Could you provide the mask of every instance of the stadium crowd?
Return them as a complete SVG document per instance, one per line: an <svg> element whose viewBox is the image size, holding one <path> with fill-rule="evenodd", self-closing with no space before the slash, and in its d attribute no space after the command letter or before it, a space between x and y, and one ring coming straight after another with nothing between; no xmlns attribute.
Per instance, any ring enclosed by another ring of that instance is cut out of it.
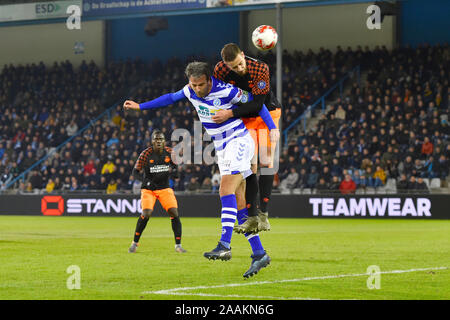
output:
<svg viewBox="0 0 450 320"><path fill-rule="evenodd" d="M396 185L390 187L398 192L429 192L429 183L433 180L439 183L433 187L439 188L445 181L449 173L449 130L448 121L450 97L449 78L449 46L426 47L413 48L403 48L389 52L383 49L373 51L370 58L362 64L367 76L366 83L361 87L355 82L345 95L330 104L326 112L320 115L320 119L316 126L308 132L300 132L297 139L291 141L281 157L279 175L281 188L286 190L301 189L312 189L319 193L325 192L354 193L358 190L385 188L389 179L395 179Z"/></svg>
<svg viewBox="0 0 450 320"><path fill-rule="evenodd" d="M332 102L326 114L312 113L320 118L318 125L308 132L301 132L281 153L279 171L274 183L281 190L309 189L325 192L351 193L360 188L384 186L390 177L398 180L398 190L427 189L423 179L438 178L444 180L448 174L448 111L449 105L448 66L449 54L448 45L414 49L406 48L395 50L361 48L344 50L340 48L334 53L328 50L283 53L283 125L289 124L301 114L348 71L358 64L367 75L367 82L361 87L355 82L344 98ZM169 146L176 147L180 140L173 132L194 134L196 115L187 101L163 109L138 112L124 112L120 104L106 117L95 123L90 122L110 106L126 97L139 102L147 101L168 92L177 91L185 85L184 61L172 59L164 64L158 61L147 63L138 60L114 63L102 69L92 63L83 63L76 71L68 61L48 67L43 65L5 66L0 75L0 183L3 188L21 173L46 155L52 155L31 170L24 181L18 181L14 186L21 192L40 190L44 192L103 190L109 193L139 191L140 181L130 175L139 153L150 145L151 130L158 128L164 132ZM175 191L194 192L217 192L220 180L216 164L192 163L195 155L191 147L191 161L178 166L178 175L170 181ZM261 57L275 75L275 57L270 53ZM52 151L72 136L71 141L64 145L58 153ZM212 142L203 141L203 151ZM88 128L78 135L79 130L90 124ZM219 60L215 57L209 61L213 64ZM275 77L271 77L275 88Z"/></svg>

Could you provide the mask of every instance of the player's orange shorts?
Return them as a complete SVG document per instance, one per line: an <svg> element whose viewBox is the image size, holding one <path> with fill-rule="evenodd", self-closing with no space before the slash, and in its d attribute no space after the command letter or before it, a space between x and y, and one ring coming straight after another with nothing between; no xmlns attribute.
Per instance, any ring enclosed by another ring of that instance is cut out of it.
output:
<svg viewBox="0 0 450 320"><path fill-rule="evenodd" d="M259 150L258 151L258 146L261 148L268 148L272 147L272 143L271 143L269 134L269 130L267 126L264 122L261 117L255 117L253 118L242 118L243 121L246 127L250 132L255 144L255 155L257 155ZM277 107L277 109L270 111L273 120L277 128L279 129L279 122L281 115L281 109Z"/></svg>
<svg viewBox="0 0 450 320"><path fill-rule="evenodd" d="M177 201L172 188L167 188L165 189L157 190L153 190L141 189L141 204L142 210L149 209L153 210L156 200L159 200L163 208L167 211L171 208L178 208Z"/></svg>

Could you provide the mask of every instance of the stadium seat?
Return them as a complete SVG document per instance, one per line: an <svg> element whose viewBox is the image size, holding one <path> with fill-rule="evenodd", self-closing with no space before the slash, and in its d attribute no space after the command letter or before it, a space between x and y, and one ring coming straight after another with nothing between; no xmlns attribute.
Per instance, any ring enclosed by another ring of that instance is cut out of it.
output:
<svg viewBox="0 0 450 320"><path fill-rule="evenodd" d="M391 189L396 187L396 179L392 178L388 178L390 179L387 179L386 186L387 188Z"/></svg>
<svg viewBox="0 0 450 320"><path fill-rule="evenodd" d="M313 191L309 188L306 188L302 190L302 194L311 194L312 192Z"/></svg>
<svg viewBox="0 0 450 320"><path fill-rule="evenodd" d="M366 194L374 194L376 193L375 188L371 187L367 187L366 190Z"/></svg>
<svg viewBox="0 0 450 320"><path fill-rule="evenodd" d="M365 194L365 193L364 189L358 188L355 193L356 194Z"/></svg>
<svg viewBox="0 0 450 320"><path fill-rule="evenodd" d="M300 188L296 188L292 190L292 193L295 194L301 194L301 189Z"/></svg>
<svg viewBox="0 0 450 320"><path fill-rule="evenodd" d="M379 194L385 194L387 193L387 189L389 189L385 186L381 186L383 187L379 187L376 189L376 193Z"/></svg>
<svg viewBox="0 0 450 320"><path fill-rule="evenodd" d="M430 188L430 179L426 178L423 178L424 181L427 187Z"/></svg>
<svg viewBox="0 0 450 320"><path fill-rule="evenodd" d="M441 180L438 178L433 178L431 181L431 182L429 186L430 189L436 189L441 188Z"/></svg>

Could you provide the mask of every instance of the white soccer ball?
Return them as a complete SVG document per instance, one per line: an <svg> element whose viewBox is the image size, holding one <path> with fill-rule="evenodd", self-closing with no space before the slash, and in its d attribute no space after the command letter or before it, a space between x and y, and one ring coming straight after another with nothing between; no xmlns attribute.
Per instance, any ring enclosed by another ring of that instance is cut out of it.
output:
<svg viewBox="0 0 450 320"><path fill-rule="evenodd" d="M277 43L278 37L276 30L272 27L268 25L261 25L254 30L252 34L252 41L255 47L259 50L265 51L274 48Z"/></svg>

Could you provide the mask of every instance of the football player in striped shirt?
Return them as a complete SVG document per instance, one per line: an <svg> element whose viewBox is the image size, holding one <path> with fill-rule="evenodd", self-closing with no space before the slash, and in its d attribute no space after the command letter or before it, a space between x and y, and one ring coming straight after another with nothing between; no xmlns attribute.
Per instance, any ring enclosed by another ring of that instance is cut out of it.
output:
<svg viewBox="0 0 450 320"><path fill-rule="evenodd" d="M169 178L172 172L176 172L176 167L171 158L172 150L165 146L165 138L163 133L158 130L154 130L151 137L152 145L141 152L133 169L132 175L139 180L142 176L141 195L141 201L142 213L137 223L133 241L128 251L132 254L136 252L140 238L152 214L157 199L169 215L171 220L172 229L174 233L175 241L175 252L184 253L187 251L181 247L182 227L178 212L178 206L176 198L173 191L169 186Z"/></svg>
<svg viewBox="0 0 450 320"><path fill-rule="evenodd" d="M281 115L281 105L270 88L270 77L268 64L247 56L236 44L230 43L225 45L221 51L222 60L216 64L213 75L218 79L236 86L253 94L253 100L239 105L237 108L217 112L213 118L216 123L222 123L232 117L241 117L249 130L255 143L255 158L252 162L252 170L253 174L246 178L246 195L248 211L248 219L242 224L236 227L235 231L239 233L271 230L268 218L268 205L272 191L275 171L274 164L276 141L270 138L267 127L258 114L264 103L278 129ZM259 175L259 183L257 178L258 152L263 149L266 157L259 156L259 165L270 172ZM258 188L260 197L258 210L256 210Z"/></svg>
<svg viewBox="0 0 450 320"><path fill-rule="evenodd" d="M220 239L216 248L211 251L204 253L204 258L226 260L231 259L231 240L235 222L242 223L245 218L243 214L246 206L245 193L245 178L251 174L251 162L254 152L254 142L240 117L232 117L220 124L214 122L211 117L219 110L233 109L236 103L250 99L251 95L238 88L214 78L208 65L202 62L192 62L186 68L185 73L189 81L185 87L177 92L166 94L158 98L141 104L127 100L124 104L124 108L137 110L150 109L166 106L187 98L195 108L198 116L206 131L212 138L217 156L221 180L219 192L222 204L221 221L222 226ZM262 245L258 234L245 234L253 250L251 267L243 274L246 279L251 276L270 263L270 258ZM277 130L267 109L264 105L259 115L266 121L269 128Z"/></svg>

